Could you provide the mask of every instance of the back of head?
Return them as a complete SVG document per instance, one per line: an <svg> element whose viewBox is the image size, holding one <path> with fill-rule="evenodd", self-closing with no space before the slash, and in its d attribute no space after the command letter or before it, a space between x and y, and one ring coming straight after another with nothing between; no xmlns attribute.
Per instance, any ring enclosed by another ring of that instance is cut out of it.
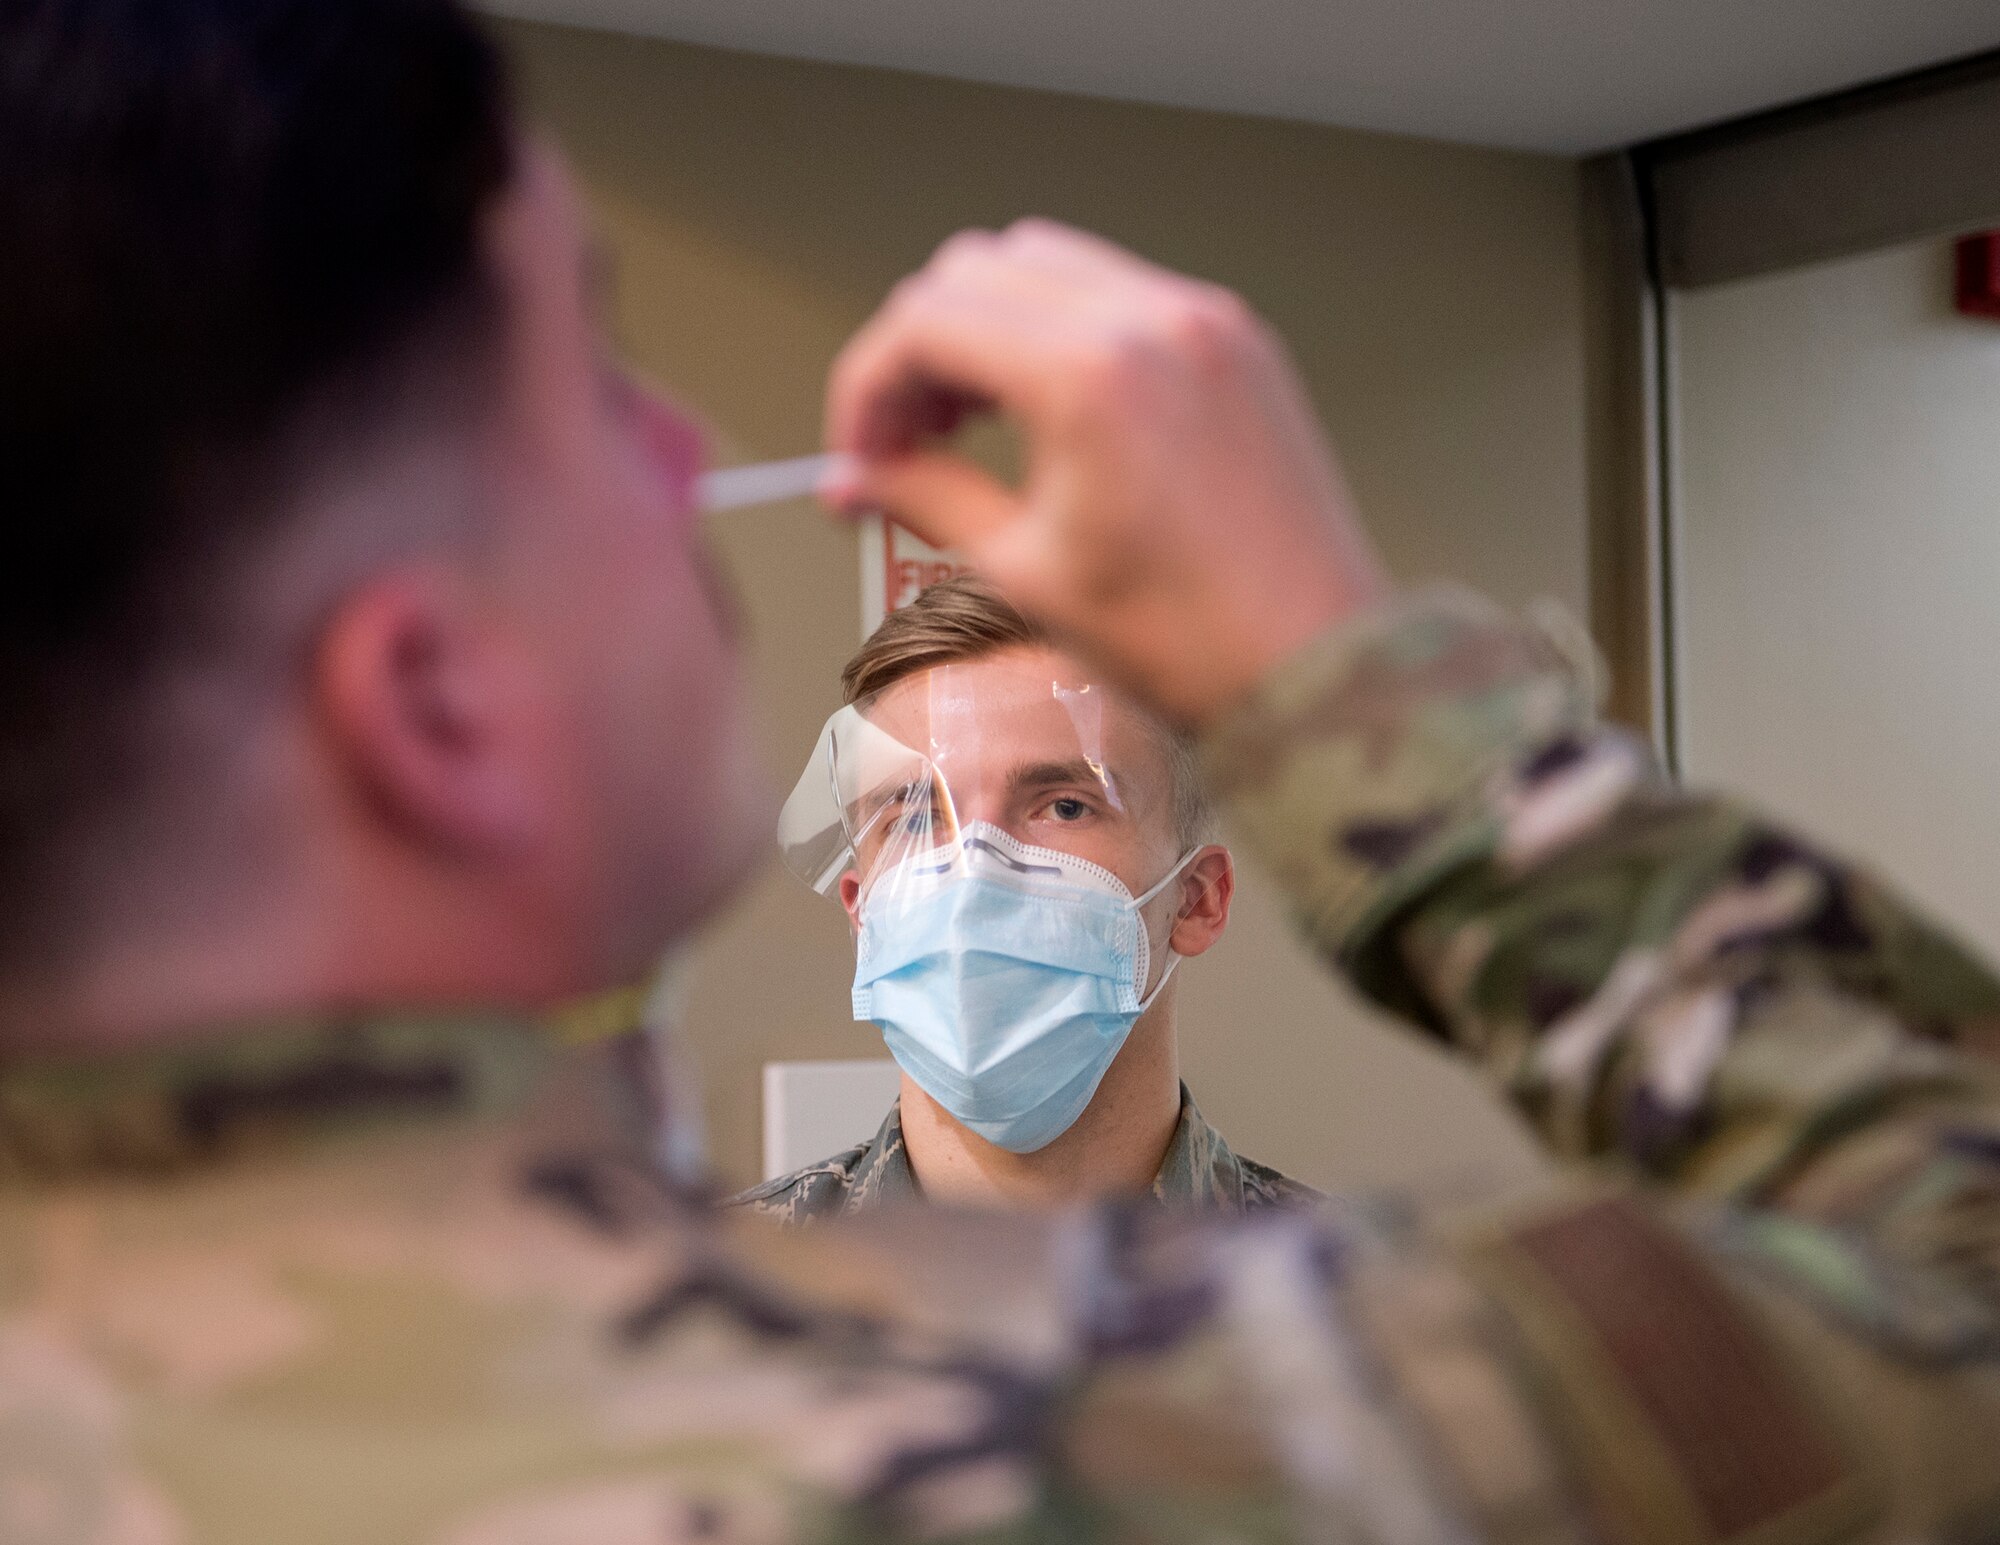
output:
<svg viewBox="0 0 2000 1545"><path fill-rule="evenodd" d="M146 800L172 750L155 708L161 683L183 667L237 650L245 629L245 571L281 534L303 488L409 429L413 405L443 412L442 366L477 348L494 301L480 270L478 221L509 175L510 130L501 68L488 42L448 0L0 0L0 730L0 960L20 960L59 919L78 844L120 827ZM283 671L283 651L267 651L260 668Z"/></svg>

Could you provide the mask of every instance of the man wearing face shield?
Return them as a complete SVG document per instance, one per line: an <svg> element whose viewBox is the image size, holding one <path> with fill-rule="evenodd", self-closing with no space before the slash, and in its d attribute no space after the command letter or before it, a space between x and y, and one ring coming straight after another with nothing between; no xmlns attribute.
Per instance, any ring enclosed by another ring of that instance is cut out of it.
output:
<svg viewBox="0 0 2000 1545"><path fill-rule="evenodd" d="M1993 1538L2000 1529L2000 1116L1992 977L1887 891L1745 810L1663 786L1539 635L1471 599L1390 591L1282 352L1237 301L1073 232L1035 225L953 241L856 336L831 383L828 441L856 459L835 499L888 508L974 563L1103 679L1196 734L1211 788L1249 831L1328 959L1377 1001L1486 1068L1562 1155L1600 1166L1532 1205L1434 1235L1318 1208L1196 1218L1141 1204L995 1216L916 1207L801 1231L706 1206L655 1166L647 1067L629 1036L568 1045L556 1005L630 979L742 879L771 816L742 755L735 649L696 534L692 437L630 389L605 345L599 278L559 156L522 135L491 49L443 0L32 0L0 4L0 836L0 1540L9 1545L658 1545L662 1541L1605 1541L1633 1545ZM1012 417L1030 448L1023 487L999 489L927 438L985 407Z"/></svg>
<svg viewBox="0 0 2000 1545"><path fill-rule="evenodd" d="M1226 927L1235 878L1228 850L1212 842L1213 820L1189 742L1082 670L982 581L962 577L935 585L886 619L842 673L847 705L828 722L780 820L781 846L796 873L844 906L857 935L854 1014L878 1025L903 1074L902 1093L873 1140L747 1191L738 1201L793 1223L919 1197L974 1206L1060 1205L1108 1195L1148 1193L1168 1205L1243 1210L1318 1200L1318 1193L1235 1153L1201 1114L1179 1078L1172 979L1181 960L1209 950Z"/></svg>

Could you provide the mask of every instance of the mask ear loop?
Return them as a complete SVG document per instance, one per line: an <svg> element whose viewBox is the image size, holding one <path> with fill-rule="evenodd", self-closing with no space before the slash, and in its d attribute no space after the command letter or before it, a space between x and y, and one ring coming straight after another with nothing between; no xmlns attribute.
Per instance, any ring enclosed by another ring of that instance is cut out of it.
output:
<svg viewBox="0 0 2000 1545"><path fill-rule="evenodd" d="M1183 957L1173 951L1169 945L1168 950L1169 959L1166 967L1152 989L1141 998L1138 1009L1141 1014L1149 1011L1175 973Z"/></svg>
<svg viewBox="0 0 2000 1545"><path fill-rule="evenodd" d="M1204 845L1197 845L1186 852L1153 887L1133 900L1134 913L1140 917L1140 939L1146 950L1146 958L1141 974L1142 987L1145 971L1150 969L1151 940L1144 927L1143 908L1160 894L1183 873L1187 866L1202 850ZM1143 994L1139 1006L1140 1013L1146 1012L1164 989L1183 958L1168 945L1166 949L1170 958L1158 981L1150 991Z"/></svg>

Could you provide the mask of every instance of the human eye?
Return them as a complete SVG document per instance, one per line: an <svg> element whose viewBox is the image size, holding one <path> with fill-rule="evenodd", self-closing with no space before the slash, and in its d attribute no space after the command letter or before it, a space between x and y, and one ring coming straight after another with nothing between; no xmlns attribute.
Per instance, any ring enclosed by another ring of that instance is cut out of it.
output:
<svg viewBox="0 0 2000 1545"><path fill-rule="evenodd" d="M1087 820L1096 813L1090 802L1076 795L1062 794L1050 799L1044 807L1045 814L1059 824L1074 825Z"/></svg>
<svg viewBox="0 0 2000 1545"><path fill-rule="evenodd" d="M911 785L899 790L886 801L883 813L888 831L908 836L923 836L946 825L945 814L937 799L934 787Z"/></svg>

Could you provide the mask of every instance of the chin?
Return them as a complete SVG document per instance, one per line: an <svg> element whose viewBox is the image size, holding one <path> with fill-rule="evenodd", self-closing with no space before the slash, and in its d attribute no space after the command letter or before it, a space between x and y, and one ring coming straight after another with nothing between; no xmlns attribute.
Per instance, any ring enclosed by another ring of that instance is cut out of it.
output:
<svg viewBox="0 0 2000 1545"><path fill-rule="evenodd" d="M745 750L729 756L713 781L720 791L702 807L716 813L710 820L686 820L677 826L659 857L634 878L633 892L639 900L627 917L646 916L650 925L642 930L644 938L631 938L641 968L650 967L660 954L701 929L726 908L766 864L776 859L774 836L778 800L776 787L758 761ZM630 937L614 920L614 936Z"/></svg>

